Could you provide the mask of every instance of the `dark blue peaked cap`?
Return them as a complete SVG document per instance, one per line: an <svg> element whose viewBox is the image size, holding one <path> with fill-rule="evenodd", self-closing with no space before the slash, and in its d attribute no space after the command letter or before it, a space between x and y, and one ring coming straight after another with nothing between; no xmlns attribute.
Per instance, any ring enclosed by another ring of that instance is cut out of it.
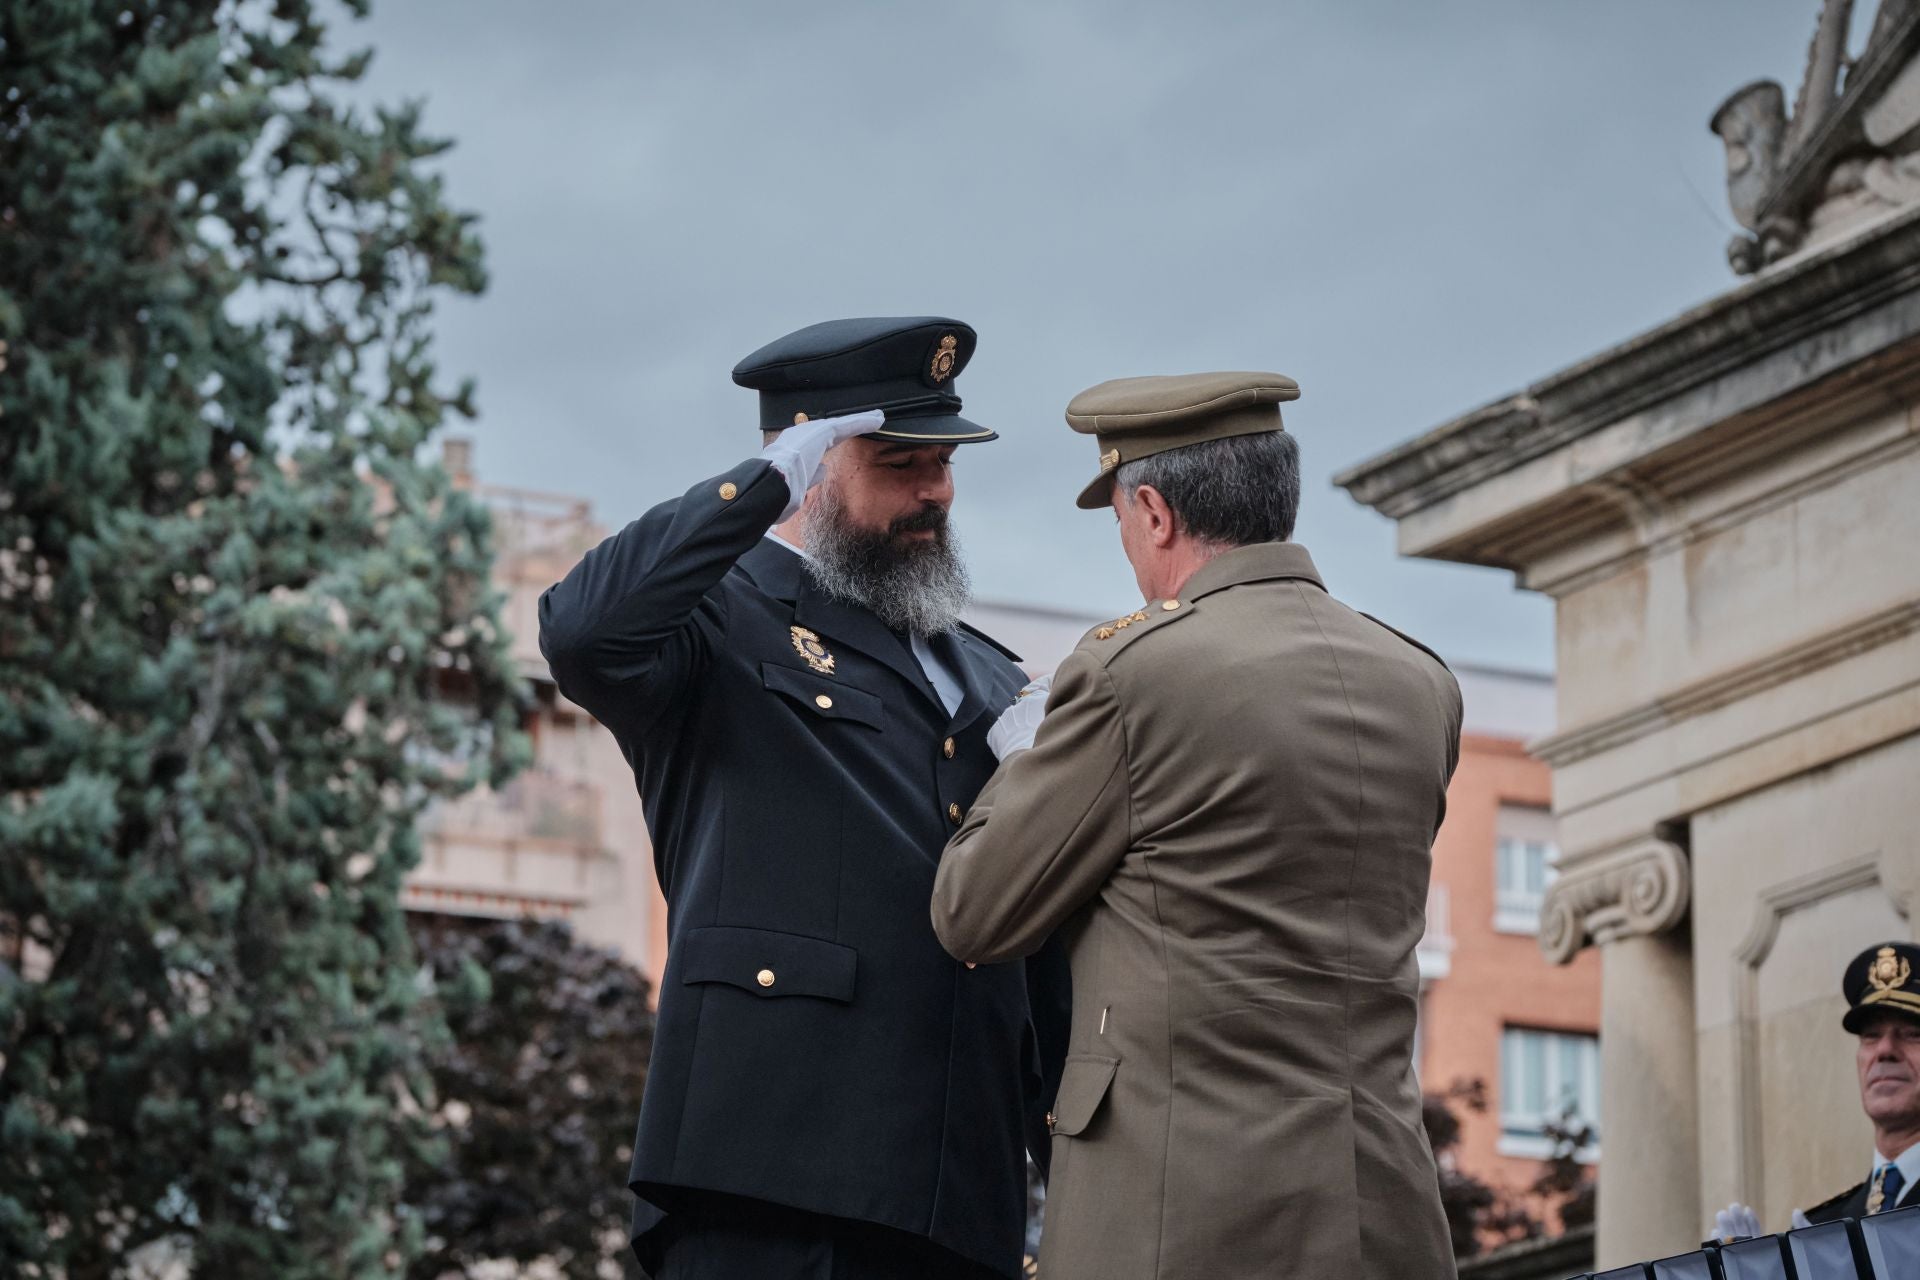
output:
<svg viewBox="0 0 1920 1280"><path fill-rule="evenodd" d="M1900 939L1868 946L1848 966L1842 980L1843 992L1850 1005L1842 1020L1845 1031L1858 1034L1869 1012L1881 1010L1898 1013L1910 1019L1920 1020L1920 946Z"/></svg>
<svg viewBox="0 0 1920 1280"><path fill-rule="evenodd" d="M762 430L780 430L805 421L878 409L884 412L887 423L869 438L920 443L960 443L993 440L998 434L959 416L962 405L954 384L975 350L976 334L970 326L944 317L865 317L822 322L791 333L746 356L733 370L733 381L759 393Z"/></svg>

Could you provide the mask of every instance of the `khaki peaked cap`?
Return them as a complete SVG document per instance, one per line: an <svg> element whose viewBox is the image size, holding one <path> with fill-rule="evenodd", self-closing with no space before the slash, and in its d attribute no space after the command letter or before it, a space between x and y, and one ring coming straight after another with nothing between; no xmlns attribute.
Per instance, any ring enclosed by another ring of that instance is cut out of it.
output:
<svg viewBox="0 0 1920 1280"><path fill-rule="evenodd" d="M1113 472L1122 464L1166 451L1221 438L1283 430L1279 404L1299 398L1299 384L1284 375L1262 372L1217 372L1199 374L1121 378L1102 383L1076 394L1066 410L1066 420L1075 432L1095 435L1100 452L1100 474L1080 493L1076 506L1087 510L1111 505Z"/></svg>

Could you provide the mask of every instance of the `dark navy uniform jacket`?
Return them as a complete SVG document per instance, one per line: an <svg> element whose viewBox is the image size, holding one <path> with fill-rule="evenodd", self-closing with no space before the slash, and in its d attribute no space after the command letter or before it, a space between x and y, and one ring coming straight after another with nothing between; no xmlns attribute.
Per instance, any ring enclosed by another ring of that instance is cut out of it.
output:
<svg viewBox="0 0 1920 1280"><path fill-rule="evenodd" d="M655 509L595 549L541 600L541 645L561 690L612 730L637 775L669 910L669 951L632 1169L636 1248L644 1264L657 1256L662 1221L699 1191L720 1192L910 1231L1009 1276L1020 1269L1025 1208L1023 1145L1045 1158L1045 1115L1064 1050L1067 970L1057 949L1028 961L966 969L943 951L930 926L929 903L941 848L996 765L984 734L1026 680L1004 651L970 630L930 642L966 690L963 706L950 716L907 646L871 613L816 592L799 556L763 536L789 500L783 476L756 458Z"/></svg>

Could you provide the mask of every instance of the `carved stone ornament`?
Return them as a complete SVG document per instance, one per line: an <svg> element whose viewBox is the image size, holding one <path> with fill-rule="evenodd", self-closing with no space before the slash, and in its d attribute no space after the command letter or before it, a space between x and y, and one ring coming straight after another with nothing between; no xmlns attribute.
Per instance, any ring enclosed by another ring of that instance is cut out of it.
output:
<svg viewBox="0 0 1920 1280"><path fill-rule="evenodd" d="M1831 241L1885 213L1920 202L1920 0L1881 0L1863 49L1855 59L1846 55L1853 0L1822 0L1800 88L1789 113L1780 84L1759 80L1734 91L1715 113L1708 127L1726 143L1729 206L1745 232L1734 237L1728 247L1729 261L1738 274L1750 274L1800 251Z"/></svg>
<svg viewBox="0 0 1920 1280"><path fill-rule="evenodd" d="M1648 837L1580 859L1561 869L1561 875L1547 892L1542 909L1539 937L1540 948L1550 962L1564 965L1588 943L1602 945L1623 937L1653 935L1671 929L1685 919L1690 901L1691 874L1687 854L1677 846L1657 837Z"/></svg>

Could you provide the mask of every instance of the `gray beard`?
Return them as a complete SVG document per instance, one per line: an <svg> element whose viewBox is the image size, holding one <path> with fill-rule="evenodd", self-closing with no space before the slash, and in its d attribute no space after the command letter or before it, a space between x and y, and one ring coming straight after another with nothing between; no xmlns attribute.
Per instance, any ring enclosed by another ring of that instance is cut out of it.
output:
<svg viewBox="0 0 1920 1280"><path fill-rule="evenodd" d="M928 637L952 631L971 598L970 582L945 512L934 509L896 520L885 532L859 528L850 522L834 485L823 486L805 523L806 569L817 587L832 598L868 609L891 629ZM900 532L916 528L932 528L936 537L926 542L901 540Z"/></svg>

